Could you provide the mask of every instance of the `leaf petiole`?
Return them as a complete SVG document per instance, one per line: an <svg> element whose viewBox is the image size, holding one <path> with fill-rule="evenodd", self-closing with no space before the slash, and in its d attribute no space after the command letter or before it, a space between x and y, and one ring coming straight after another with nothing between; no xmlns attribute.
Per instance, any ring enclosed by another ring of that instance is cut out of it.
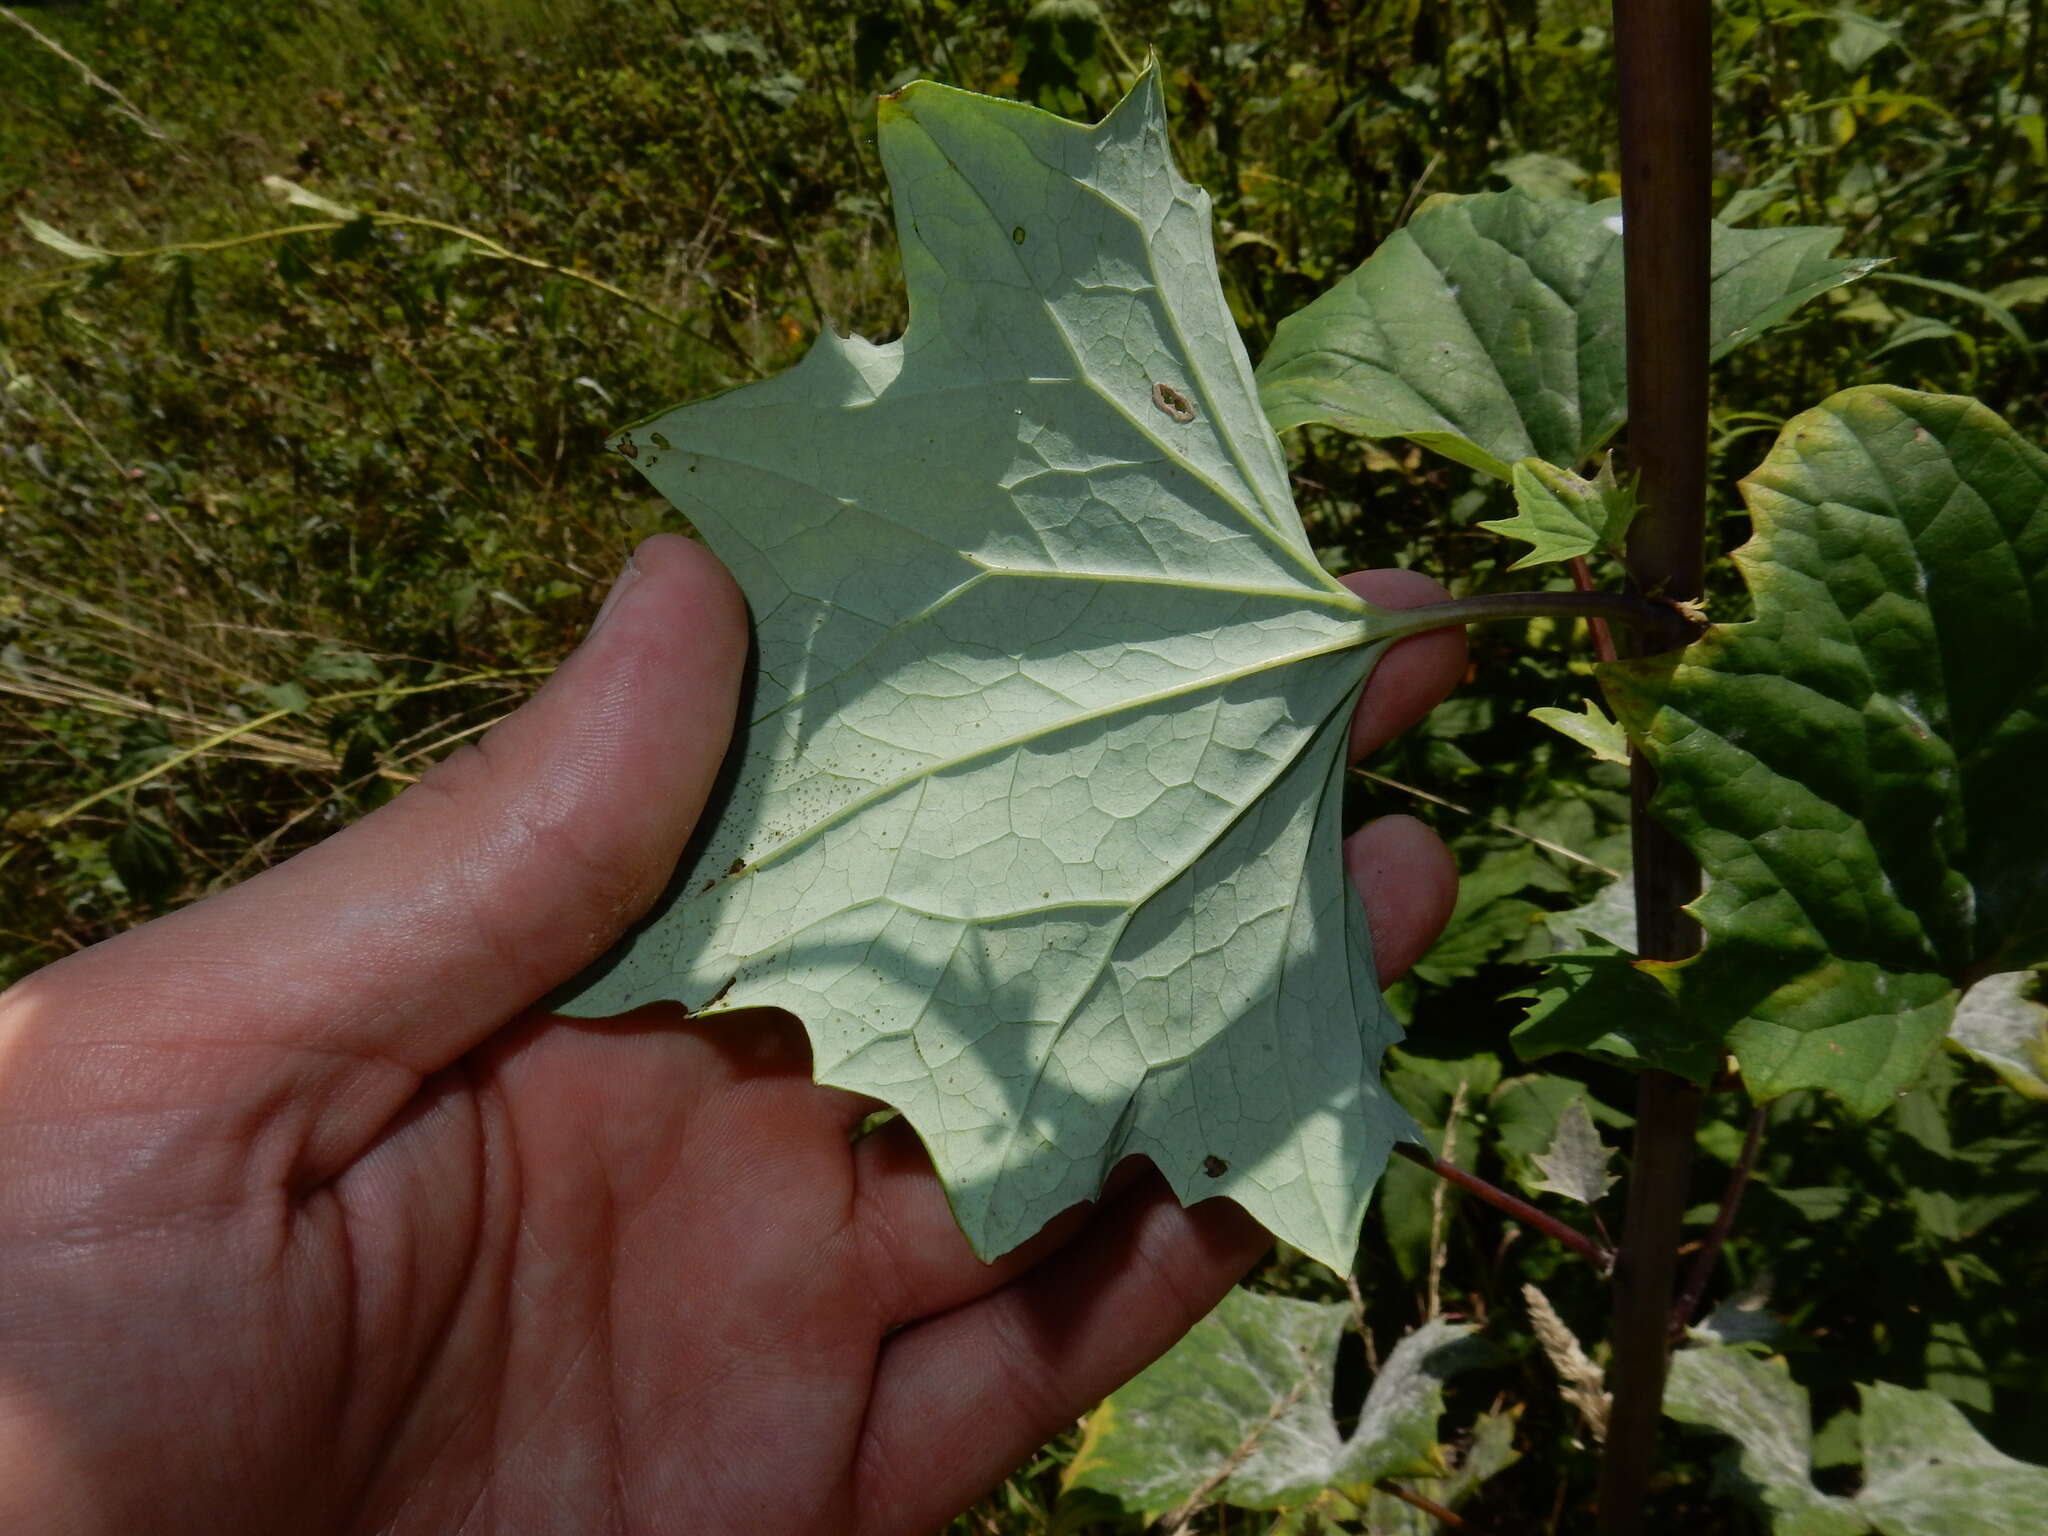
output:
<svg viewBox="0 0 2048 1536"><path fill-rule="evenodd" d="M1512 618L1546 618L1600 620L1628 625L1638 635L1642 655L1683 648L1707 628L1695 609L1665 601L1612 592L1588 591L1550 591L1489 594L1399 610L1385 611L1373 621L1373 640L1395 640L1438 629Z"/></svg>
<svg viewBox="0 0 2048 1536"><path fill-rule="evenodd" d="M1436 1157L1425 1147L1411 1143L1395 1143L1392 1152L1490 1204L1513 1219L1556 1240L1591 1263L1602 1275L1611 1272L1615 1255L1586 1234L1528 1202L1467 1171Z"/></svg>

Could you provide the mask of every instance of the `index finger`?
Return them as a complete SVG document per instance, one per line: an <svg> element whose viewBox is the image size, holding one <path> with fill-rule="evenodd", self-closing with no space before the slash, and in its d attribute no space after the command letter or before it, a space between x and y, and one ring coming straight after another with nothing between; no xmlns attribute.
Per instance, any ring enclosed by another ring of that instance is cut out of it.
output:
<svg viewBox="0 0 2048 1536"><path fill-rule="evenodd" d="M1402 639L1387 650L1369 679L1353 722L1350 757L1355 762L1421 720L1464 676L1469 658L1464 629L1450 628ZM1365 600L1383 608L1406 609L1448 600L1452 596L1440 583L1419 572L1395 567L1357 572L1342 578L1344 584Z"/></svg>

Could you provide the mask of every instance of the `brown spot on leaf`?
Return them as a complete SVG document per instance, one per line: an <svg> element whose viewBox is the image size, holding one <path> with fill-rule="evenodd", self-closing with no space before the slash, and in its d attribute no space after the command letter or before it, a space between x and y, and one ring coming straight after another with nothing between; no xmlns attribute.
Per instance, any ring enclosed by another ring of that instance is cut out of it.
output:
<svg viewBox="0 0 2048 1536"><path fill-rule="evenodd" d="M1194 404L1187 396L1172 386L1161 382L1153 385L1152 398L1155 406L1177 422L1185 424L1194 420L1197 414Z"/></svg>
<svg viewBox="0 0 2048 1536"><path fill-rule="evenodd" d="M1211 1178L1218 1178L1228 1171L1229 1165L1225 1159L1212 1154L1205 1157L1202 1165L1204 1173Z"/></svg>

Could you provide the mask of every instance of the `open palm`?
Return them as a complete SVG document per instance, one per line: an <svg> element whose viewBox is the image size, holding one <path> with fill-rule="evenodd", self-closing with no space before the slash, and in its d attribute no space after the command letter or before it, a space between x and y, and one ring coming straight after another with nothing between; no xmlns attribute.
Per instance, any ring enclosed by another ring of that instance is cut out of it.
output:
<svg viewBox="0 0 2048 1536"><path fill-rule="evenodd" d="M659 893L699 813L729 736L747 638L738 593L702 548L667 537L644 546L591 637L532 703L388 807L276 871L35 975L0 999L0 1528L43 1531L406 1530L913 1532L931 1529L1001 1478L1045 1438L1168 1346L1256 1259L1266 1237L1225 1200L1182 1210L1149 1167L1128 1163L1106 1196L990 1266L970 1255L916 1140L901 1123L854 1135L874 1104L812 1084L802 1029L775 1014L690 1022L669 1008L596 1023L535 1015L531 1004L599 955ZM1345 852L1368 900L1384 974L1405 968L1445 920L1454 879L1442 849L1419 824L1393 817L1357 833ZM1412 721L1455 681L1463 640L1436 634L1397 646L1374 677L1353 740L1362 751ZM1390 607L1439 596L1423 578L1382 571L1353 584Z"/></svg>

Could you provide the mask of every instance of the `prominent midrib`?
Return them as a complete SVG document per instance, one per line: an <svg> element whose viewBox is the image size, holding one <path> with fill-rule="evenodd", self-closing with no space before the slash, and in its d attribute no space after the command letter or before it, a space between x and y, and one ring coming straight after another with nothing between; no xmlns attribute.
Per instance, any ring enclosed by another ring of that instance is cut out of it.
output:
<svg viewBox="0 0 2048 1536"><path fill-rule="evenodd" d="M732 872L732 879L742 878L782 861L835 827L917 783L1030 745L1033 741L1093 723L1107 721L1229 685L1261 673L1367 647L1375 643L1369 627L1361 622L1356 632L1331 643L1285 653L1168 688L1139 693L1108 705L1062 717L1056 722L986 743L971 751L928 763L861 795L793 835L783 843ZM1310 728L1303 739L1315 734Z"/></svg>
<svg viewBox="0 0 2048 1536"><path fill-rule="evenodd" d="M1268 598L1305 607L1322 607L1345 617L1363 619L1369 608L1359 599L1340 600L1337 594L1310 587L1261 587L1194 580L1168 575L1153 576L1141 573L1001 566L964 551L959 556L965 563L979 568L977 574L951 588L918 611L890 623L880 638L854 659L837 668L827 680L785 698L750 722L755 728L833 686L862 667L907 630L927 622L983 583L1005 579L1085 582L1100 585L1164 586L1175 590L1252 598ZM813 598L820 606L835 607L829 601Z"/></svg>
<svg viewBox="0 0 2048 1536"><path fill-rule="evenodd" d="M1244 817L1258 807L1277 781L1289 771L1329 726L1332 713L1355 704L1356 684L1312 727L1305 729L1295 750L1277 763L1214 833L1182 861L1142 889L1122 897L1076 897L1041 901L1032 905L965 917L882 893L853 901L793 931L800 934L820 921L873 906L886 905L912 915L964 926L989 926L1062 912L1105 911L1120 914L1119 934L1135 916L1230 835ZM745 958L757 958L789 945L792 936L786 936L744 953ZM1317 795L1319 808L1328 793L1328 782ZM908 779L897 782L896 788L913 781Z"/></svg>

